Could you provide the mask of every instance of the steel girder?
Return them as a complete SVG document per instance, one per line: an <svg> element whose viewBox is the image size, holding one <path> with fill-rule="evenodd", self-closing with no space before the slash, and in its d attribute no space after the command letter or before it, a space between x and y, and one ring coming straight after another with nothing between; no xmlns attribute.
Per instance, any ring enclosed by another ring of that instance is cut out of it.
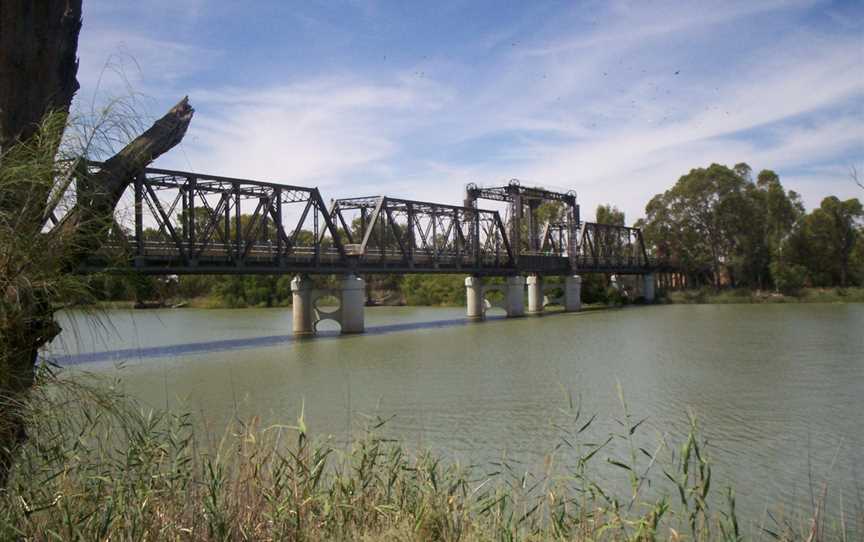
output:
<svg viewBox="0 0 864 542"><path fill-rule="evenodd" d="M334 200L328 210L318 189L149 167L131 183L122 201L128 202L132 214L117 210L107 243L83 265L81 272L128 269L130 261L135 271L147 274L278 274L288 273L335 274L351 272L374 273L466 273L482 275L509 275L528 272L563 274L575 272L644 273L652 269L639 229L588 223L579 226L575 195L523 187L515 183L500 188L482 189L469 187L469 205L458 206L378 196ZM546 224L532 245L525 244L517 212L507 224L496 211L477 208L476 199L483 197L528 206L530 214L541 201L562 201L567 206L565 220Z"/></svg>
<svg viewBox="0 0 864 542"><path fill-rule="evenodd" d="M559 232L564 234L563 238L558 240L565 244L567 250L559 250L559 256L568 256L575 255L577 231L580 225L579 208L575 191L557 192L538 187L523 187L518 179L512 179L507 186L497 187L481 187L473 183L466 186L465 206L475 207L478 199L483 199L508 203L507 219L508 233L517 263L525 256L544 256L543 245L547 240L548 224L544 225L542 235L540 230L541 226L537 212L541 204L549 202L558 202L564 204L564 216L562 221L558 223ZM571 257L571 267L575 268L576 261Z"/></svg>
<svg viewBox="0 0 864 542"><path fill-rule="evenodd" d="M331 207L331 220L339 224L348 242L348 253L359 258L358 267L373 265L387 269L428 270L450 269L496 270L507 273L515 271L515 263L503 223L498 213L493 211L380 196L336 200Z"/></svg>
<svg viewBox="0 0 864 542"><path fill-rule="evenodd" d="M112 236L102 253L92 257L88 267L108 266L112 253L122 252L134 262L134 267L142 272L171 273L241 272L248 268L279 269L297 265L314 269L320 265L346 262L345 250L337 229L331 221L325 204L318 189L147 167L129 186L133 199L134 223L117 220Z"/></svg>
<svg viewBox="0 0 864 542"><path fill-rule="evenodd" d="M577 269L587 269L598 272L602 272L606 269L642 269L647 273L653 266L648 256L641 230L637 228L615 225L595 223L586 223L582 224L577 260Z"/></svg>

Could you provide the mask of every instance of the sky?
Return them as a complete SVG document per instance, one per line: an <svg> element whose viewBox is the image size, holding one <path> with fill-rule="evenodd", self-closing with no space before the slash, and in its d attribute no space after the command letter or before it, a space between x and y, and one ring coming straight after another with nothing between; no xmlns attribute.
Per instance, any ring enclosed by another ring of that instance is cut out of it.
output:
<svg viewBox="0 0 864 542"><path fill-rule="evenodd" d="M755 170L776 170L786 188L798 191L809 209L831 194L845 199L864 195L850 178L850 167L864 173L864 2L793 0L693 2L635 1L368 1L84 0L77 109L88 112L118 98L134 98L135 110L146 119L159 117L186 94L197 111L183 143L155 162L160 167L317 187L325 198L381 195L460 204L466 182L495 187L517 177L524 184L576 191L585 219L591 219L598 204L613 204L626 212L628 223L644 216L644 205L693 168L746 162Z"/></svg>

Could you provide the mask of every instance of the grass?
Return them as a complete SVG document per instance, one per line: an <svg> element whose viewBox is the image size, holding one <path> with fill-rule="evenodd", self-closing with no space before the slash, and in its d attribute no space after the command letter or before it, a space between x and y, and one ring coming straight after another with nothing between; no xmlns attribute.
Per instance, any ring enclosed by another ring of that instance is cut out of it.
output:
<svg viewBox="0 0 864 542"><path fill-rule="evenodd" d="M794 295L788 295L772 292L751 290L743 288L727 289L716 291L710 288L687 290L667 291L663 297L666 302L680 304L720 304L753 303L855 303L864 302L864 287L851 287L845 288L832 287L828 288L804 288Z"/></svg>
<svg viewBox="0 0 864 542"><path fill-rule="evenodd" d="M197 432L190 414L147 411L109 385L51 380L39 387L29 410L29 441L21 450L8 489L0 494L0 540L657 540L742 540L746 533L738 521L733 491L713 488L710 457L694 420L689 434L680 442L663 442L647 450L634 442L640 425L624 405L620 431L592 444L586 435L593 422L571 406L571 426L561 428L561 444L548 457L543 472L530 473L505 460L485 465L459 466L431 453L411 453L399 443L379 436L383 420L371 418L361 436L347 448L310 440L303 415L292 425L261 428L255 420L235 422L217 442ZM755 533L769 539L844 539L848 526L831 524L818 511L813 518L764 527ZM604 462L620 473L625 489L617 492L593 476L597 462ZM611 449L624 450L618 457Z"/></svg>

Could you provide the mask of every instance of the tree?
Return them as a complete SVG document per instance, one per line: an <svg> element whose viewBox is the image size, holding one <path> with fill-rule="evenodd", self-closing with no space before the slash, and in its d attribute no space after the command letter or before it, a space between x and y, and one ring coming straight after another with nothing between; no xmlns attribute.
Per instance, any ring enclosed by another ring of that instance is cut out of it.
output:
<svg viewBox="0 0 864 542"><path fill-rule="evenodd" d="M746 181L751 182L752 180L751 173L752 175L752 168L746 163L741 162L733 166L733 170L738 176Z"/></svg>
<svg viewBox="0 0 864 542"><path fill-rule="evenodd" d="M770 170L762 170L757 177L757 190L754 195L758 200L760 217L763 225L764 252L767 256L771 271L771 277L776 287L782 289L778 280L786 284L790 284L789 276L801 277L800 268L792 270L783 269L787 264L784 259L782 250L784 241L794 232L797 224L804 214L804 209L798 194L793 191L785 191L777 174ZM778 274L783 274L785 278L781 280Z"/></svg>
<svg viewBox="0 0 864 542"><path fill-rule="evenodd" d="M537 223L542 225L548 223L562 222L566 220L565 214L567 209L564 203L559 201L544 201L538 205L535 212Z"/></svg>
<svg viewBox="0 0 864 542"><path fill-rule="evenodd" d="M840 286L844 287L848 284L850 260L861 232L858 223L864 216L864 210L860 201L856 198L843 201L834 196L830 196L822 200L820 207L807 216L805 220L804 231L809 243L823 248L828 257L827 261L830 265L830 269L838 275ZM810 261L811 266L817 262Z"/></svg>
<svg viewBox="0 0 864 542"><path fill-rule="evenodd" d="M616 207L606 204L608 205L598 205L595 215L595 223L624 226L625 224L625 214Z"/></svg>
<svg viewBox="0 0 864 542"><path fill-rule="evenodd" d="M85 154L69 155L62 146L72 100L78 88L76 51L81 22L81 0L6 0L0 4L0 248L0 402L0 486L4 485L16 446L26 437L19 409L33 383L39 349L60 333L52 311L58 293L85 282L73 276L85 256L99 247L112 225L114 208L129 182L151 162L181 141L194 113L186 98L103 164L95 173L90 173ZM71 187L75 190L64 217L55 225L48 221Z"/></svg>
<svg viewBox="0 0 864 542"><path fill-rule="evenodd" d="M742 242L742 235L749 225L741 220L741 212L745 210L747 215L753 216L754 212L748 203L746 192L749 182L739 174L725 166L713 164L707 168L694 169L680 178L673 188L654 197L646 207L645 229L644 234L647 242L658 256L667 258L674 264L679 266L691 277L707 277L718 288L725 272L734 285L734 259Z"/></svg>

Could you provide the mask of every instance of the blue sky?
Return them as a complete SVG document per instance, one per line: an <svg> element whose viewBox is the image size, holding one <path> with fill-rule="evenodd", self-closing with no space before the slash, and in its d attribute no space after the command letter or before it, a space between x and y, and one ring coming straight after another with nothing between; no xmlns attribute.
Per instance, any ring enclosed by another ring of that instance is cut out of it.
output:
<svg viewBox="0 0 864 542"><path fill-rule="evenodd" d="M461 201L464 183L498 184L516 176L524 182L577 190L587 219L599 203L612 203L626 211L629 222L643 215L645 203L692 168L741 162L777 171L786 186L801 193L808 207L817 206L824 196L857 197L864 195L848 178L851 165L864 172L864 2L785 1L661 2L515 2L443 1L437 2L152 0L144 2L84 0L79 103L83 108L135 90L141 113L156 117L186 94L197 111L184 143L157 162L159 166L320 187L326 198L380 193L452 203Z"/></svg>

